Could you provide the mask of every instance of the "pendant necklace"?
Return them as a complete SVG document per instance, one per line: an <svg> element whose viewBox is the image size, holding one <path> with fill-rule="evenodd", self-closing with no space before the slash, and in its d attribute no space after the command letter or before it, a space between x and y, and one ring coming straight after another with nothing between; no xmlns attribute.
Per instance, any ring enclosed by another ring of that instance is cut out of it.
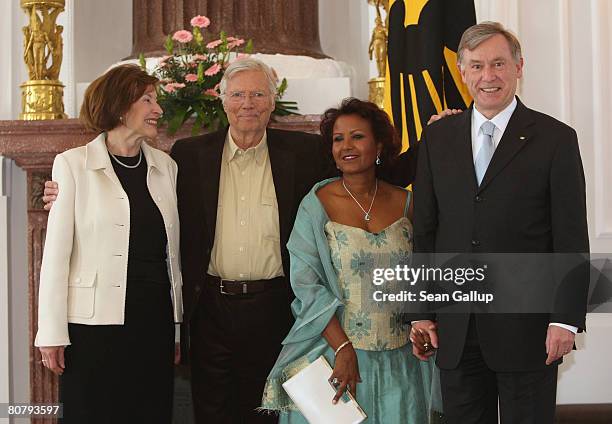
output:
<svg viewBox="0 0 612 424"><path fill-rule="evenodd" d="M364 220L366 221L370 221L371 217L370 213L377 193L378 183L377 184L377 179L375 179L375 188L371 203L367 211L365 210L356 198L350 191L347 187L345 183L344 179L342 179L342 184L344 188L346 191L359 207L364 213Z"/></svg>

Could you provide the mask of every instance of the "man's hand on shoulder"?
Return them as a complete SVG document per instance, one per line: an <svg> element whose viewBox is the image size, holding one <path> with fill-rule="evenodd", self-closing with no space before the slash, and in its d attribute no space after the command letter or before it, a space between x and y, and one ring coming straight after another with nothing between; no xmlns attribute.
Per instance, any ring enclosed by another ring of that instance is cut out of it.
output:
<svg viewBox="0 0 612 424"><path fill-rule="evenodd" d="M435 114L431 116L426 125L430 125L432 123L448 116L454 115L462 113L462 109L446 109L437 114Z"/></svg>
<svg viewBox="0 0 612 424"><path fill-rule="evenodd" d="M57 198L59 192L59 188L57 182L53 181L45 181L43 195L42 199L44 203L44 209L48 211L52 208L53 204Z"/></svg>

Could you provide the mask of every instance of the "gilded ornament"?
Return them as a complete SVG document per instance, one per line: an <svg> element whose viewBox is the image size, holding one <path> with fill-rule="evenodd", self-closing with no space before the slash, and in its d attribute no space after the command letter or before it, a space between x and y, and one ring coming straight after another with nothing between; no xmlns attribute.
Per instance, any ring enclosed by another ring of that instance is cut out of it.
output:
<svg viewBox="0 0 612 424"><path fill-rule="evenodd" d="M369 56L370 60L375 60L376 63L378 76L368 81L369 89L369 100L378 105L382 110L384 101L384 91L387 62L387 49L388 33L387 26L383 20L380 9L381 4L388 15L388 0L368 0L369 4L373 5L376 9L375 25L372 34L369 46Z"/></svg>
<svg viewBox="0 0 612 424"><path fill-rule="evenodd" d="M21 85L22 93L22 111L19 119L31 120L52 119L65 118L63 102L63 84L59 81L59 77L63 55L63 27L56 24L57 16L64 10L65 0L21 0L21 6L28 16L29 25L22 28L24 39L24 60L28 72L29 80Z"/></svg>
<svg viewBox="0 0 612 424"><path fill-rule="evenodd" d="M369 100L374 103L380 108L383 109L384 107L384 99L385 77L379 77L377 78L373 78L368 81L369 89Z"/></svg>

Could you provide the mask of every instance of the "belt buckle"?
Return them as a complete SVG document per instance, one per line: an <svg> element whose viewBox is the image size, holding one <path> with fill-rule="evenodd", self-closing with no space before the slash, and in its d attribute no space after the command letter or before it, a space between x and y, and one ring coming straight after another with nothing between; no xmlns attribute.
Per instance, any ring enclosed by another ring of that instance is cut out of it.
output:
<svg viewBox="0 0 612 424"><path fill-rule="evenodd" d="M235 294L233 293L232 293L224 291L224 281L235 281L233 280L228 280L220 279L220 293L224 295L228 295L232 296Z"/></svg>

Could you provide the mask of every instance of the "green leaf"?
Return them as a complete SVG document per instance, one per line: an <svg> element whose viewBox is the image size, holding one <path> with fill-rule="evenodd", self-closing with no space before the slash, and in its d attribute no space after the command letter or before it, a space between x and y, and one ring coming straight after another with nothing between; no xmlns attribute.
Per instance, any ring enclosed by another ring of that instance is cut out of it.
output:
<svg viewBox="0 0 612 424"><path fill-rule="evenodd" d="M187 115L188 107L182 107L184 108L179 108L175 110L173 116L169 119L167 133L171 135L175 134L178 129L182 126L185 121L189 116Z"/></svg>
<svg viewBox="0 0 612 424"><path fill-rule="evenodd" d="M171 55L173 54L174 44L172 37L169 33L164 44L164 46L168 54Z"/></svg>
<svg viewBox="0 0 612 424"><path fill-rule="evenodd" d="M246 44L244 50L245 53L250 54L252 53L253 49L253 43L252 39L249 39Z"/></svg>
<svg viewBox="0 0 612 424"><path fill-rule="evenodd" d="M194 124L192 128L191 135L194 136L199 134L202 127L203 121L202 115L198 113L195 120Z"/></svg>
<svg viewBox="0 0 612 424"><path fill-rule="evenodd" d="M139 63L141 68L146 72L147 70L146 66L146 62L144 54L141 52L139 55Z"/></svg>
<svg viewBox="0 0 612 424"><path fill-rule="evenodd" d="M195 42L197 46L201 46L203 41L203 37L202 35L199 27L193 27L193 31L192 31L194 38Z"/></svg>
<svg viewBox="0 0 612 424"><path fill-rule="evenodd" d="M298 109L297 102L293 101L283 101L277 100L275 104L275 108L273 112L274 115L280 116L297 115L301 115L297 111Z"/></svg>
<svg viewBox="0 0 612 424"><path fill-rule="evenodd" d="M204 79L204 64L203 62L199 62L197 72L198 82L202 82Z"/></svg>
<svg viewBox="0 0 612 424"><path fill-rule="evenodd" d="M283 78L281 82L281 83L277 89L277 93L276 94L277 98L282 98L288 86L288 82L287 82L286 78Z"/></svg>

